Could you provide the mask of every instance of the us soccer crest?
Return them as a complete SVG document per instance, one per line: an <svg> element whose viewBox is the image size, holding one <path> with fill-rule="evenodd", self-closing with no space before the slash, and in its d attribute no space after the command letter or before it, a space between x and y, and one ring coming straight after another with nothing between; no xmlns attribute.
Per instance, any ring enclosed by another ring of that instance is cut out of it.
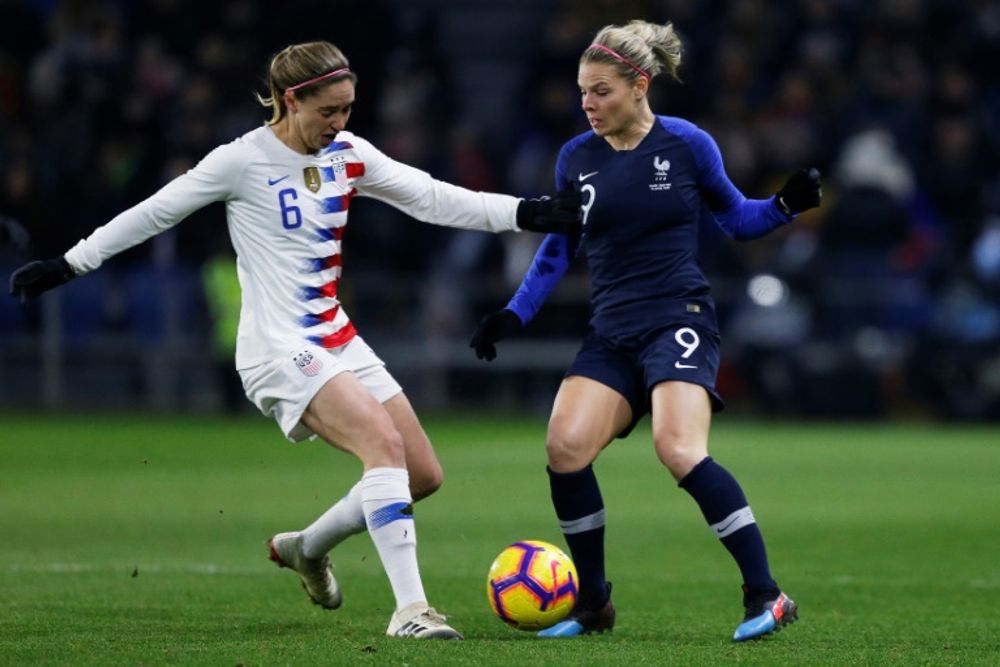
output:
<svg viewBox="0 0 1000 667"><path fill-rule="evenodd" d="M296 365L304 375L311 377L316 376L323 367L322 361L307 350L296 355L293 360Z"/></svg>
<svg viewBox="0 0 1000 667"><path fill-rule="evenodd" d="M314 193L318 192L321 186L321 179L319 169L314 166L304 168L303 175L306 187L312 192Z"/></svg>

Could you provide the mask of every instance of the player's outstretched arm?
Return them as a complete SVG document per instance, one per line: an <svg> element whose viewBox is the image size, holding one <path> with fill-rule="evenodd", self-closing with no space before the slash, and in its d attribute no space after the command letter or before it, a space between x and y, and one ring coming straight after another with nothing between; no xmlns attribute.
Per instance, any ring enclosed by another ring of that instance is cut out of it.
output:
<svg viewBox="0 0 1000 667"><path fill-rule="evenodd" d="M36 298L44 292L64 284L77 275L63 256L55 258L29 262L13 272L10 278L10 294L14 297L19 299L22 305L26 305L29 300Z"/></svg>
<svg viewBox="0 0 1000 667"><path fill-rule="evenodd" d="M223 201L234 192L245 165L245 150L234 142L215 149L192 169L175 178L154 194L138 204L121 213L70 249L64 256L31 262L17 269L10 277L10 293L24 304L46 291L64 284L75 277L97 269L104 260L136 245L170 228L195 211L215 201Z"/></svg>
<svg viewBox="0 0 1000 667"><path fill-rule="evenodd" d="M804 211L819 206L822 198L822 190L819 170L811 167L803 169L793 174L776 194L766 199L747 199L733 186L726 184L725 188L729 194L721 198L729 204L724 208L713 210L716 220L721 228L731 237L740 241L746 241L758 238L794 220L795 216Z"/></svg>
<svg viewBox="0 0 1000 667"><path fill-rule="evenodd" d="M567 190L551 197L547 196L530 199L523 199L519 202L516 213L516 225L523 230L541 233L574 234L579 233L582 225L581 214L581 208L582 200L579 192L572 190Z"/></svg>

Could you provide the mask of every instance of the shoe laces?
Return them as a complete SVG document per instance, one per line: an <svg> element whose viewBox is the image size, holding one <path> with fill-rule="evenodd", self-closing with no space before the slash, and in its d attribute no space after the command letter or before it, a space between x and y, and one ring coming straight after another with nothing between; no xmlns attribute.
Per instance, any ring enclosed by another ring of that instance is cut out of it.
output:
<svg viewBox="0 0 1000 667"><path fill-rule="evenodd" d="M419 616L439 624L446 624L446 616L438 612L432 607L429 607Z"/></svg>

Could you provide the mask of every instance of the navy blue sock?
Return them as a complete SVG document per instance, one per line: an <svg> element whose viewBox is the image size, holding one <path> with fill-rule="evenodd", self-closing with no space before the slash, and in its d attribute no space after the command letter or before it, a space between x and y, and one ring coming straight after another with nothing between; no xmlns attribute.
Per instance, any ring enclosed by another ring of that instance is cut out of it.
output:
<svg viewBox="0 0 1000 667"><path fill-rule="evenodd" d="M597 480L591 465L572 473L557 473L548 468L552 501L579 577L580 605L584 608L592 609L601 607L607 600L609 593L605 577L604 549L605 515L603 502Z"/></svg>
<svg viewBox="0 0 1000 667"><path fill-rule="evenodd" d="M764 541L742 490L733 476L708 456L700 462L679 482L679 486L688 492L696 501L713 532L736 560L746 586L753 590L765 590L778 589L770 574Z"/></svg>

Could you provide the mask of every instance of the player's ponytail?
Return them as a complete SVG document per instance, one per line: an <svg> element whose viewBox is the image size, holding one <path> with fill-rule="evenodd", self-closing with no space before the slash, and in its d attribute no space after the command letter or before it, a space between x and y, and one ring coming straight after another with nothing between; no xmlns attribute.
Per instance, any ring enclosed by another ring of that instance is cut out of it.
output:
<svg viewBox="0 0 1000 667"><path fill-rule="evenodd" d="M661 25L640 20L632 20L626 26L608 25L601 29L593 40L593 44L584 51L580 61L608 63L614 65L622 76L628 78L644 77L650 79L663 71L676 81L680 81L678 73L682 58L683 45L672 24L668 23Z"/></svg>
<svg viewBox="0 0 1000 667"><path fill-rule="evenodd" d="M356 83L358 77L350 70L347 58L334 44L324 41L317 41L290 45L271 58L267 79L270 96L264 97L258 94L256 96L261 105L272 108L272 116L267 125L274 125L283 119L287 112L284 96L286 90L291 89L296 98L303 99L312 95L323 85L347 78Z"/></svg>

